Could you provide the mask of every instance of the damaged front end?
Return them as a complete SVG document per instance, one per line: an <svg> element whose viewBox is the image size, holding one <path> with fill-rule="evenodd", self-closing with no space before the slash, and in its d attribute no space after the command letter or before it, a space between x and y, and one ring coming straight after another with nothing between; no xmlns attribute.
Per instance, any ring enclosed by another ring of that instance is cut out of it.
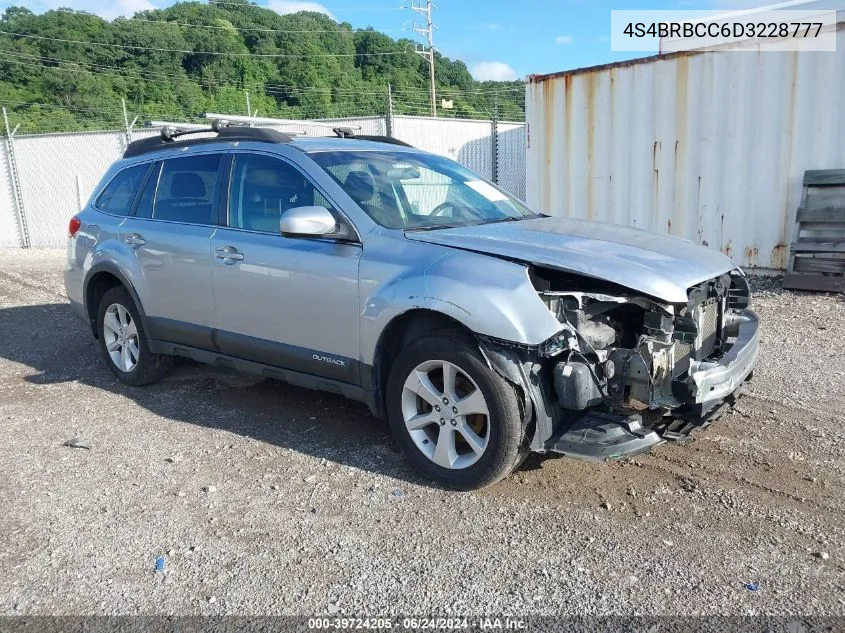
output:
<svg viewBox="0 0 845 633"><path fill-rule="evenodd" d="M757 357L759 332L756 315L750 309L750 289L744 274L739 269L689 288L687 304L668 304L610 283L537 267L531 269L531 280L541 300L561 324L561 331L534 350L497 352L522 359L520 371L535 406L534 450L557 452L592 460L610 459L644 452L664 440L685 440L694 429L709 425L737 395L743 383L750 378ZM490 342L485 347L489 357L500 347Z"/></svg>

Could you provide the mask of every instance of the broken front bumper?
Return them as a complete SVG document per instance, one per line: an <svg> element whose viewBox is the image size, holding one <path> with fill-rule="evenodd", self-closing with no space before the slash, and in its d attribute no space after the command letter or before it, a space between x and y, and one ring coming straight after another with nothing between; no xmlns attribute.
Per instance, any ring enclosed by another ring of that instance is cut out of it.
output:
<svg viewBox="0 0 845 633"><path fill-rule="evenodd" d="M759 351L759 323L756 314L748 309L732 315L733 324L737 329L736 340L731 348L720 358L714 361L691 361L687 378L682 383L687 393L678 394L685 403L701 407L704 411L716 405L739 389L754 369Z"/></svg>
<svg viewBox="0 0 845 633"><path fill-rule="evenodd" d="M616 415L587 410L580 419L560 433L550 439L545 450L566 454L572 457L594 461L633 456L647 451L666 440L686 440L694 429L706 427L723 412L753 371L759 351L759 324L756 314L749 310L732 314L729 326L736 339L731 348L717 361L692 361L687 376L672 386L676 396L685 405L677 410L677 418L669 416L666 422L653 427L644 426L641 414Z"/></svg>

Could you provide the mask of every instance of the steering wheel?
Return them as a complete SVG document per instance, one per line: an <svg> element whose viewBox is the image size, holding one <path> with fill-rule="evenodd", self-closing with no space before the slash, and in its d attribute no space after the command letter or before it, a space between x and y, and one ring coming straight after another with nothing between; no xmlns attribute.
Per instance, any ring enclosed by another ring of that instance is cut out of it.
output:
<svg viewBox="0 0 845 633"><path fill-rule="evenodd" d="M462 211L462 216L469 217L482 217L474 210L467 206L448 201L447 201L440 204L431 212L430 217L439 217L443 215L448 208L453 210L452 218L461 216L455 216L454 211Z"/></svg>

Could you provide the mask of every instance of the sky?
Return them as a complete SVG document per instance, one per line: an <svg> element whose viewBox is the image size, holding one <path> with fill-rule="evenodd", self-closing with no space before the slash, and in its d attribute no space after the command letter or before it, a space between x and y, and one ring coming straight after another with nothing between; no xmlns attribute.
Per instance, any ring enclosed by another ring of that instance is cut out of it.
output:
<svg viewBox="0 0 845 633"><path fill-rule="evenodd" d="M520 80L531 74L543 74L634 58L650 53L614 52L610 51L609 30L611 9L643 10L700 10L745 8L765 4L760 0L435 0L437 7L433 12L433 20L437 28L434 39L435 47L447 57L464 61L475 78L481 80ZM355 28L373 27L395 38L403 37L420 38L412 30L414 17L421 18L409 9L410 0L326 0L322 2L293 0L259 0L256 2L283 14L303 10L321 11L340 21L350 22ZM136 11L171 5L173 0L0 0L0 9L16 3L39 13L52 8L67 7L95 12L110 20L120 15L130 16Z"/></svg>

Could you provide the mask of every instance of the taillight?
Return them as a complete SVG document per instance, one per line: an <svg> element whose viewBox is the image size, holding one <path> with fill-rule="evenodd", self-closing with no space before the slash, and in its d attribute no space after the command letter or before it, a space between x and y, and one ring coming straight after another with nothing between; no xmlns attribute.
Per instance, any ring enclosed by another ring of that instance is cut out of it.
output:
<svg viewBox="0 0 845 633"><path fill-rule="evenodd" d="M77 232L81 226L81 220L77 216L73 216L69 222L68 233L68 237L70 238L74 237Z"/></svg>

